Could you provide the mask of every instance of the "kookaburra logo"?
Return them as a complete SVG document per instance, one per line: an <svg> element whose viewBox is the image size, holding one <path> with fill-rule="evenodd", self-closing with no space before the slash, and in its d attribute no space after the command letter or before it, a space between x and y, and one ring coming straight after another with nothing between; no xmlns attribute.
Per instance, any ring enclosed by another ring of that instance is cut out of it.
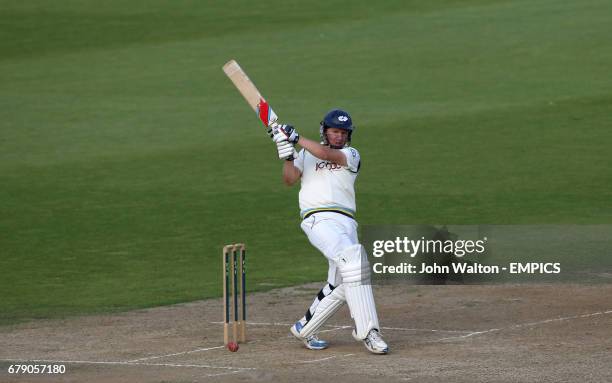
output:
<svg viewBox="0 0 612 383"><path fill-rule="evenodd" d="M327 161L320 161L322 162L317 162L315 165L315 170L317 171L325 169L332 171L336 170L340 170L342 167L338 164Z"/></svg>
<svg viewBox="0 0 612 383"><path fill-rule="evenodd" d="M338 120L342 122L344 122L348 120L348 117L343 115L342 115L338 117Z"/></svg>

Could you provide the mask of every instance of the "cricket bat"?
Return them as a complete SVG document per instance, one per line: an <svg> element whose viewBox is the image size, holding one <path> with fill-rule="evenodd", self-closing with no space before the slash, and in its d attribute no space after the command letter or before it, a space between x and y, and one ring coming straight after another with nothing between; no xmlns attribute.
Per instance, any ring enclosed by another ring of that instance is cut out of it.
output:
<svg viewBox="0 0 612 383"><path fill-rule="evenodd" d="M266 127L274 128L277 124L277 116L244 71L235 60L232 59L223 66L223 70L227 76L233 83L251 107L257 114L259 118Z"/></svg>

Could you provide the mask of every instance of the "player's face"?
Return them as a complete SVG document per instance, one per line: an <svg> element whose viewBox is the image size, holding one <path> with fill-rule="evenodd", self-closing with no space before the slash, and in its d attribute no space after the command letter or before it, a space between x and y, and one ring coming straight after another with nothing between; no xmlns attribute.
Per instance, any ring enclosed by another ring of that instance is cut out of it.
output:
<svg viewBox="0 0 612 383"><path fill-rule="evenodd" d="M342 147L346 144L348 137L348 131L343 129L333 128L328 128L326 131L327 139L331 146L338 147Z"/></svg>

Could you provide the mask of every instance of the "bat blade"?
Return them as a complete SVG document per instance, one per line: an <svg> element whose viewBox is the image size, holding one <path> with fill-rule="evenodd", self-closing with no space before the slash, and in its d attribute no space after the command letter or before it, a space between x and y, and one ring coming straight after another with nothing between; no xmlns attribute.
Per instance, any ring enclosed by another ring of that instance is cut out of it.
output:
<svg viewBox="0 0 612 383"><path fill-rule="evenodd" d="M242 95L250 106L255 111L262 122L267 127L274 127L278 118L274 112L270 107L257 88L244 71L235 60L229 60L223 67L223 71L232 82Z"/></svg>

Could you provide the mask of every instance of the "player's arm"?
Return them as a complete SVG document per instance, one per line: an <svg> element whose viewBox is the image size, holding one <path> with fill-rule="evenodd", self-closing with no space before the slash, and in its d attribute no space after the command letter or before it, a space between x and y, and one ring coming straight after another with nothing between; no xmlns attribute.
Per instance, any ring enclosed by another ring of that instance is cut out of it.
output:
<svg viewBox="0 0 612 383"><path fill-rule="evenodd" d="M298 144L315 156L315 157L335 163L342 166L347 166L347 160L345 154L340 150L331 148L312 140L306 138L299 135L291 125L280 125L273 131L273 139L277 142L284 140L293 144Z"/></svg>
<svg viewBox="0 0 612 383"><path fill-rule="evenodd" d="M284 160L283 171L283 180L286 185L291 186L299 180L301 176L301 170L294 165L294 160L299 156L294 147L294 144L290 143L286 140L280 140L276 142L278 154L279 159Z"/></svg>
<svg viewBox="0 0 612 383"><path fill-rule="evenodd" d="M295 184L301 177L301 172L294 164L292 160L285 160L283 167L283 181L287 186L291 186Z"/></svg>
<svg viewBox="0 0 612 383"><path fill-rule="evenodd" d="M317 142L306 138L300 135L297 143L316 157L343 166L347 166L347 159L345 155L342 151L337 149L333 149L327 146L321 144Z"/></svg>

